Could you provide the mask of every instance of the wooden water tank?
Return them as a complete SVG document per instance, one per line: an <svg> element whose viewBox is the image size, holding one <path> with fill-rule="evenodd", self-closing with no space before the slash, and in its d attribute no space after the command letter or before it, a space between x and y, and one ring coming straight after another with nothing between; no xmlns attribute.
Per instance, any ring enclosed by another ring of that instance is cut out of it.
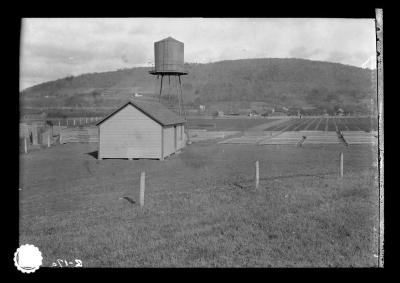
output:
<svg viewBox="0 0 400 283"><path fill-rule="evenodd" d="M155 70L152 72L159 73L184 73L184 43L177 40L171 37L169 37L154 43L155 65Z"/></svg>

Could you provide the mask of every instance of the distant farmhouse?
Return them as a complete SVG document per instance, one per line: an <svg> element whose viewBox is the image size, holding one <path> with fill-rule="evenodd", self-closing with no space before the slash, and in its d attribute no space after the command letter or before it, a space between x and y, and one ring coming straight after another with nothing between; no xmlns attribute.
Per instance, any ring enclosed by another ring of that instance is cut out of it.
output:
<svg viewBox="0 0 400 283"><path fill-rule="evenodd" d="M253 117L258 116L258 112L257 111L252 109L252 110L249 111L248 116Z"/></svg>
<svg viewBox="0 0 400 283"><path fill-rule="evenodd" d="M344 116L344 110L341 108L340 108L336 111L336 115L340 116Z"/></svg>
<svg viewBox="0 0 400 283"><path fill-rule="evenodd" d="M131 100L126 103L103 119L97 123L99 131L99 139L98 158L124 158L133 159L140 158L163 159L177 152L185 146L186 140L184 129L185 120L174 113L159 102L146 100Z"/></svg>

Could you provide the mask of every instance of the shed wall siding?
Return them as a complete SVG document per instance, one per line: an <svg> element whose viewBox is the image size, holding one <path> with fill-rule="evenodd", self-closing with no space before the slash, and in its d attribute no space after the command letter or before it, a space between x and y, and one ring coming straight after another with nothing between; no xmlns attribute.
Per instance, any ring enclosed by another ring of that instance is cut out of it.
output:
<svg viewBox="0 0 400 283"><path fill-rule="evenodd" d="M177 126L177 142L178 150L183 148L184 147L185 147L186 142L186 138L184 130L184 125L182 124Z"/></svg>
<svg viewBox="0 0 400 283"><path fill-rule="evenodd" d="M161 158L161 126L156 122L140 111L128 104L127 106L105 121L100 126L99 153L99 158Z"/></svg>
<svg viewBox="0 0 400 283"><path fill-rule="evenodd" d="M167 126L163 128L164 134L164 157L166 157L170 155L175 152L174 135L174 126Z"/></svg>

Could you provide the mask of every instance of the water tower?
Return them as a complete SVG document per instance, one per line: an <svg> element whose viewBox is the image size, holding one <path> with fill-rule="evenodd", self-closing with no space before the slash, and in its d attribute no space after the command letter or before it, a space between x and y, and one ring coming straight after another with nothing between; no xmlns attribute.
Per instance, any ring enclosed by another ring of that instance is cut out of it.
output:
<svg viewBox="0 0 400 283"><path fill-rule="evenodd" d="M159 98L160 102L163 88L163 77L168 75L169 85L171 76L175 79L179 108L179 116L182 116L182 112L184 114L186 120L186 115L184 111L183 100L182 86L180 77L183 75L187 75L188 73L184 71L184 43L177 40L171 37L169 37L154 43L155 68L148 73L156 75L158 79L161 75Z"/></svg>

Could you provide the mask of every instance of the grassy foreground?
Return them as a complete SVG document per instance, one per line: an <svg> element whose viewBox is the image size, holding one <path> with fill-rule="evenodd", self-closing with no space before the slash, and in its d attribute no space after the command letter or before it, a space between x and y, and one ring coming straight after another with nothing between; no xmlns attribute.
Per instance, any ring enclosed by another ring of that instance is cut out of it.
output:
<svg viewBox="0 0 400 283"><path fill-rule="evenodd" d="M164 161L148 160L95 160L97 144L65 144L21 156L20 199L20 244L28 243L38 246L43 255L43 266L50 266L58 259L70 261L80 258L84 267L213 267L370 266L376 266L378 215L378 198L377 173L373 150L368 146L353 146L346 148L340 145L297 147L279 146L222 145L207 143L191 144L180 154ZM138 205L139 189L139 175L142 170L146 172L146 196L144 209ZM339 152L344 152L345 177L341 180L337 179ZM254 163L258 159L260 163L260 189L254 189Z"/></svg>

